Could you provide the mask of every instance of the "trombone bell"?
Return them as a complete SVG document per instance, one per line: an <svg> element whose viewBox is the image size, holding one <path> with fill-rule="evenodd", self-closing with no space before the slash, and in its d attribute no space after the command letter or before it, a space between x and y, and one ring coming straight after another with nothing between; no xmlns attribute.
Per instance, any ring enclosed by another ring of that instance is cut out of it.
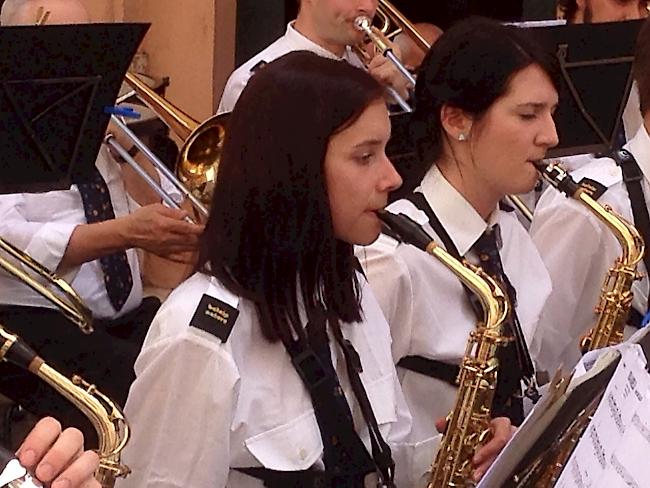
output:
<svg viewBox="0 0 650 488"><path fill-rule="evenodd" d="M156 93L132 73L127 73L126 82L133 88L137 95L184 143L180 151L176 166L176 176L170 178L171 182L178 187L176 180L184 187L178 189L186 195L196 209L203 215L207 216L206 206L209 205L216 180L221 153L227 125L228 114L223 114L211 117L202 123L198 122Z"/></svg>

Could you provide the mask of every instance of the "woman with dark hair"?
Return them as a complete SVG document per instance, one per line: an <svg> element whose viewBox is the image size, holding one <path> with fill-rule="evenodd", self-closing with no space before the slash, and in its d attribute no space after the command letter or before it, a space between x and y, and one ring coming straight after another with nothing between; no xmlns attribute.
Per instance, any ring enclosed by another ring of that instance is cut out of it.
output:
<svg viewBox="0 0 650 488"><path fill-rule="evenodd" d="M507 321L506 333L515 339L499 350L500 367L492 417L507 416L517 425L523 420L521 380L527 380L531 397L534 393L534 367L526 346L533 336L542 307L551 289L548 274L526 231L511 212L506 211L500 201L507 195L530 192L538 178L534 162L544 158L547 149L558 143L553 116L559 98L552 67L523 30L478 17L462 21L444 33L425 58L418 77L413 130L424 176L415 192L387 207L389 211L405 214L422 225L451 254L481 266L504 286L515 309ZM457 391L455 381L470 332L475 329L480 312L458 279L431 256L384 235L372 246L358 249L358 256L390 326L393 339L392 352L414 423L410 441L416 442L433 434L435 419L446 415L453 406Z"/></svg>
<svg viewBox="0 0 650 488"><path fill-rule="evenodd" d="M420 466L414 460L415 447L401 443L410 428L410 419L391 358L389 328L354 259L352 244L369 244L377 238L381 227L375 211L386 206L388 193L402 182L384 152L391 130L382 86L362 70L306 52L293 52L267 65L251 78L231 117L210 215L203 238L198 271L172 293L155 318L135 366L137 376L125 408L135 433L123 457L134 473L118 486L212 487L298 487L321 486L360 487L368 473L381 479L381 486L392 486L393 458L403 486L415 486L413 479L425 474L436 443L432 437L418 447ZM510 429L502 429L484 450L489 458L503 445Z"/></svg>

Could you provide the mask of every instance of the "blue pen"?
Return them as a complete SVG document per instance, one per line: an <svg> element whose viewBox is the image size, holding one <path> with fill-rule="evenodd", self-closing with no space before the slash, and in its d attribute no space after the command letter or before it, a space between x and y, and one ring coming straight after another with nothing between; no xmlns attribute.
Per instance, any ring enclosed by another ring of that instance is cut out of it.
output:
<svg viewBox="0 0 650 488"><path fill-rule="evenodd" d="M641 328L645 327L650 321L650 311L644 315L642 320L641 323Z"/></svg>
<svg viewBox="0 0 650 488"><path fill-rule="evenodd" d="M105 106L104 109L104 113L110 115L122 116L123 117L135 119L141 119L141 114L130 107L110 106Z"/></svg>

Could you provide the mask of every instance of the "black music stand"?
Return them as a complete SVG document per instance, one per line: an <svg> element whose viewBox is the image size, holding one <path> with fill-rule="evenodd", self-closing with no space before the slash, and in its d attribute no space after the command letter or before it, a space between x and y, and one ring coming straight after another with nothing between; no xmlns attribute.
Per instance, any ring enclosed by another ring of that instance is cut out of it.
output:
<svg viewBox="0 0 650 488"><path fill-rule="evenodd" d="M0 153L0 193L37 192L69 188L72 183L86 180L91 173L110 117L105 111L105 107L112 107L130 61L148 28L148 24L86 24L80 25L22 26L0 27Z"/></svg>
<svg viewBox="0 0 650 488"><path fill-rule="evenodd" d="M622 115L626 105L632 83L631 69L635 42L642 21L633 21L593 24L560 25L539 27L531 27L535 35L549 53L557 59L562 79L559 96L560 102L555 118L560 144L548 153L549 158L578 154L608 152L616 148L617 135L622 128Z"/></svg>

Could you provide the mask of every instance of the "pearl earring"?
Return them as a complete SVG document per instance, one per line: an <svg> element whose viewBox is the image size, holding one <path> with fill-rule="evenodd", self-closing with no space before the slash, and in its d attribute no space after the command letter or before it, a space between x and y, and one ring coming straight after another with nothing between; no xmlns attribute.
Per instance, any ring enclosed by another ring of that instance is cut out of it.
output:
<svg viewBox="0 0 650 488"><path fill-rule="evenodd" d="M466 135L464 133L460 133L458 136L458 141L462 141L460 142L466 141Z"/></svg>

